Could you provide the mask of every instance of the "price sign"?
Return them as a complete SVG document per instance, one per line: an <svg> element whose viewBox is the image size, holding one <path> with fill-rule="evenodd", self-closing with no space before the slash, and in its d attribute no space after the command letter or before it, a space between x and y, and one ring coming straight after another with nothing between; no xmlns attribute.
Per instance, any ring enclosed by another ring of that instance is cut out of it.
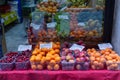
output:
<svg viewBox="0 0 120 80"><path fill-rule="evenodd" d="M52 48L52 42L50 43L40 44L40 49L44 48L48 48L48 49Z"/></svg>
<svg viewBox="0 0 120 80"><path fill-rule="evenodd" d="M79 24L78 22L78 26L83 26L84 28L85 24L84 22L80 22Z"/></svg>
<svg viewBox="0 0 120 80"><path fill-rule="evenodd" d="M74 44L73 44L71 48L70 49L70 50L74 50L79 49L81 52L85 47L85 46Z"/></svg>
<svg viewBox="0 0 120 80"><path fill-rule="evenodd" d="M36 25L38 24L31 23L30 26L31 26L36 30L38 30L39 29L41 25Z"/></svg>
<svg viewBox="0 0 120 80"><path fill-rule="evenodd" d="M51 22L53 23L48 23L47 26L49 28L55 28L57 24L56 22Z"/></svg>
<svg viewBox="0 0 120 80"><path fill-rule="evenodd" d="M103 44L98 44L99 49L102 50L107 48L111 48L112 49L113 48L111 44L109 43L101 43Z"/></svg>
<svg viewBox="0 0 120 80"><path fill-rule="evenodd" d="M21 51L32 50L32 45L19 45L18 50L19 51Z"/></svg>
<svg viewBox="0 0 120 80"><path fill-rule="evenodd" d="M59 15L59 17L58 15L59 19L69 19L68 15Z"/></svg>

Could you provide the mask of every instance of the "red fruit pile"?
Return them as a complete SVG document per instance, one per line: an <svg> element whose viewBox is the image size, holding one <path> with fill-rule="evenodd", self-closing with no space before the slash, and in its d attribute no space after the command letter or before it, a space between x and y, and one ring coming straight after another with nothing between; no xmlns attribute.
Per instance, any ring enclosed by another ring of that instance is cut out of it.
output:
<svg viewBox="0 0 120 80"><path fill-rule="evenodd" d="M14 58L7 57L2 59L1 58L0 63L10 63L14 61Z"/></svg>

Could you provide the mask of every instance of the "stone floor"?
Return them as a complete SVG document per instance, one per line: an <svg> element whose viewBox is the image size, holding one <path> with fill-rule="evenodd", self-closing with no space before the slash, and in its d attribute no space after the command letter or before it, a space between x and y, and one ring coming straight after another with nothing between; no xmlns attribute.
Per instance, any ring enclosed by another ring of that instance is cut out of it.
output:
<svg viewBox="0 0 120 80"><path fill-rule="evenodd" d="M27 40L27 37L25 37L26 35L24 23L19 24L14 25L14 27L13 27L8 31L7 31L5 35L6 37L7 51L17 51L19 45L24 44L26 44Z"/></svg>

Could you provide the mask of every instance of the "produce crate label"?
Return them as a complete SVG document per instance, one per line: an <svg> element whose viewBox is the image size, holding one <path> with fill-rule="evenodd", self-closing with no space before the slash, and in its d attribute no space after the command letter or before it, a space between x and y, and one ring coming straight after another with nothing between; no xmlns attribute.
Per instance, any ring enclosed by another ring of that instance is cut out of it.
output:
<svg viewBox="0 0 120 80"><path fill-rule="evenodd" d="M31 23L30 26L31 26L36 30L38 30L39 29L41 25L36 25L38 24Z"/></svg>
<svg viewBox="0 0 120 80"><path fill-rule="evenodd" d="M32 50L32 45L19 45L18 47L18 51L21 51Z"/></svg>
<svg viewBox="0 0 120 80"><path fill-rule="evenodd" d="M74 44L73 44L71 48L70 49L70 50L74 50L79 49L81 52L85 47L85 46Z"/></svg>
<svg viewBox="0 0 120 80"><path fill-rule="evenodd" d="M55 28L57 24L56 22L51 22L53 23L48 23L47 26L49 28Z"/></svg>
<svg viewBox="0 0 120 80"><path fill-rule="evenodd" d="M85 24L84 22L80 22L79 24L78 22L78 26L83 26L84 28Z"/></svg>
<svg viewBox="0 0 120 80"><path fill-rule="evenodd" d="M59 17L58 15L59 19L69 19L68 15L59 15Z"/></svg>
<svg viewBox="0 0 120 80"><path fill-rule="evenodd" d="M59 11L64 11L67 7L66 5L65 7L64 7Z"/></svg>
<svg viewBox="0 0 120 80"><path fill-rule="evenodd" d="M52 48L52 42L50 43L40 44L40 49L44 48L48 48L48 49Z"/></svg>
<svg viewBox="0 0 120 80"><path fill-rule="evenodd" d="M109 43L101 43L103 44L98 44L99 49L102 50L107 48L111 48L112 49L113 48L111 44Z"/></svg>

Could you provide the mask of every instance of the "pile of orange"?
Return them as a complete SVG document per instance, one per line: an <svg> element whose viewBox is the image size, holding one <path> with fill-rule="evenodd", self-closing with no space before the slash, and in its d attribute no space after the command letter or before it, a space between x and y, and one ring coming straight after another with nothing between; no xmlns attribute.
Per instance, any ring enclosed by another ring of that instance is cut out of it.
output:
<svg viewBox="0 0 120 80"><path fill-rule="evenodd" d="M98 69L96 70L103 69L104 69L105 58L102 56L101 56L100 52L93 48L92 49L88 49L87 52L90 56L91 66L92 69Z"/></svg>
<svg viewBox="0 0 120 80"><path fill-rule="evenodd" d="M52 48L50 49L45 48L39 49L39 45L36 45L35 49L33 50L31 58L30 57L31 67L33 69L37 69L41 70L46 66L48 70L58 70L59 68L59 64L61 60L59 53L60 53L60 42L54 42L56 43L52 43ZM43 42L38 43L40 44Z"/></svg>
<svg viewBox="0 0 120 80"><path fill-rule="evenodd" d="M120 61L120 57L116 52L109 48L105 49L100 51L100 52L102 55L102 57L103 55L106 60L106 62L108 70L118 70L119 68Z"/></svg>

